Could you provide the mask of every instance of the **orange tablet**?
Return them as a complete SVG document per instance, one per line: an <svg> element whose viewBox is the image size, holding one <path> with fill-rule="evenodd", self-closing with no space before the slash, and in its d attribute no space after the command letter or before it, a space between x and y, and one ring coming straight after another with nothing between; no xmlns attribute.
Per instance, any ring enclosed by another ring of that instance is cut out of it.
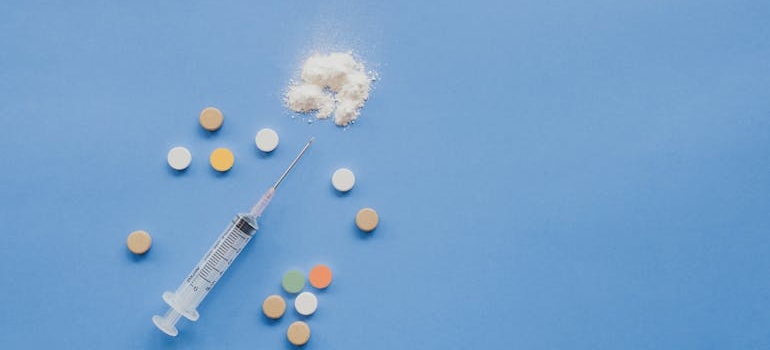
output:
<svg viewBox="0 0 770 350"><path fill-rule="evenodd" d="M330 284L332 280L332 272L328 266L322 264L318 264L312 268L309 274L309 278L310 284L314 287L318 289L322 289L327 288Z"/></svg>

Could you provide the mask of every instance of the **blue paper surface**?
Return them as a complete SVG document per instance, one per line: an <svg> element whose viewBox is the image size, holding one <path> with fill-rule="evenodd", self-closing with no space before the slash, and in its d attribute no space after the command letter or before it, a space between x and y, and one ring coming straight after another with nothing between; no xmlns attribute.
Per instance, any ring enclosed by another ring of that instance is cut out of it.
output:
<svg viewBox="0 0 770 350"><path fill-rule="evenodd" d="M334 270L334 283L319 294L319 311L307 320L313 331L308 349L770 349L770 214L770 3L765 1L281 1L130 1L7 1L0 3L0 252L0 349L290 349L284 331L298 316L292 309L278 322L268 322L259 311L264 297L279 292L282 273L324 263ZM255 238L201 306L199 322L180 321L180 337L170 338L153 327L150 317L166 311L161 292L175 289L237 212L246 211L271 184L312 134L317 142L278 191ZM358 123L344 130L325 120L310 124L287 113L281 102L283 91L309 53L351 49L380 75ZM233 149L237 160L231 172L220 176L208 166L208 155L217 146ZM124 247L127 234L142 228L155 240L149 254L136 258ZM192 166L182 174L170 170L165 161L167 150L181 144L193 152ZM380 213L380 226L371 236L357 232L353 220L356 211L371 206ZM196 121L205 106L218 106L226 116L222 130L206 134ZM341 196L331 187L330 176L339 167L350 167L358 177L354 190ZM271 155L259 154L253 136L263 126L277 130L282 142Z"/></svg>

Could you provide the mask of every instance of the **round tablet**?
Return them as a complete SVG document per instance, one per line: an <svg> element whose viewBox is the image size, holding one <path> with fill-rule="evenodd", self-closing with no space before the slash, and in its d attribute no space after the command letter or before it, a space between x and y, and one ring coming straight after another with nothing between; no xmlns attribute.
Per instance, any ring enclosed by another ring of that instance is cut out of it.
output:
<svg viewBox="0 0 770 350"><path fill-rule="evenodd" d="M265 316L271 319L278 319L284 315L286 308L286 302L281 296L277 295L269 295L264 301L262 307L263 312Z"/></svg>
<svg viewBox="0 0 770 350"><path fill-rule="evenodd" d="M306 316L313 314L316 310L318 305L318 301L315 295L309 292L303 292L297 296L294 303L296 311L300 314Z"/></svg>
<svg viewBox="0 0 770 350"><path fill-rule="evenodd" d="M309 339L311 334L310 327L304 322L300 321L296 321L289 326L287 330L287 337L290 343L297 346L301 346L307 343Z"/></svg>
<svg viewBox="0 0 770 350"><path fill-rule="evenodd" d="M167 157L167 161L170 167L176 170L184 170L190 165L192 158L190 151L184 147L173 147L168 153Z"/></svg>
<svg viewBox="0 0 770 350"><path fill-rule="evenodd" d="M151 236L145 231L141 230L137 230L128 235L127 240L127 244L128 248L132 253L137 254L144 254L150 249L152 241Z"/></svg>
<svg viewBox="0 0 770 350"><path fill-rule="evenodd" d="M335 189L342 192L346 192L352 189L355 183L355 177L354 173L350 170L346 168L340 168L333 173L332 179L332 183Z"/></svg>
<svg viewBox="0 0 770 350"><path fill-rule="evenodd" d="M255 138L255 142L258 149L264 152L271 152L276 148L279 143L279 137L277 133L272 129L268 128L264 128L259 130Z"/></svg>
<svg viewBox="0 0 770 350"><path fill-rule="evenodd" d="M203 128L209 131L216 131L222 126L223 122L223 116L222 112L218 109L213 107L207 107L201 111L199 118L199 122Z"/></svg>
<svg viewBox="0 0 770 350"><path fill-rule="evenodd" d="M314 287L318 289L322 289L327 288L330 284L332 280L332 272L330 268L325 265L320 264L315 266L310 270L309 277L310 284Z"/></svg>
<svg viewBox="0 0 770 350"><path fill-rule="evenodd" d="M364 208L359 211L356 216L355 220L357 227L361 230L365 232L371 232L377 227L379 220L378 214L374 209L370 208Z"/></svg>
<svg viewBox="0 0 770 350"><path fill-rule="evenodd" d="M282 286L286 292L291 293L298 293L304 288L305 284L305 277L300 271L296 270L291 270L284 274L282 281Z"/></svg>
<svg viewBox="0 0 770 350"><path fill-rule="evenodd" d="M210 158L210 163L212 167L216 170L221 172L225 172L231 169L235 161L233 153L229 149L225 148L217 148L211 153Z"/></svg>

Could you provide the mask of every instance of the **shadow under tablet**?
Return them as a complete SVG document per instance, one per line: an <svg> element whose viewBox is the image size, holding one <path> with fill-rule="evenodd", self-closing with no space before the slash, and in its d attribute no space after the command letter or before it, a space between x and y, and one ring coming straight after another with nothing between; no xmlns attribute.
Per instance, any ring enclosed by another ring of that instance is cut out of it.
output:
<svg viewBox="0 0 770 350"><path fill-rule="evenodd" d="M180 170L178 170L174 169L167 165L166 167L168 172L172 175L175 176L180 177L178 176L183 176L188 173L189 165L187 168Z"/></svg>
<svg viewBox="0 0 770 350"><path fill-rule="evenodd" d="M378 225L374 230L367 232L364 231L358 228L358 227L354 221L350 226L351 228L359 238L365 240L372 239L372 237L378 229L379 227L379 223Z"/></svg>
<svg viewBox="0 0 770 350"><path fill-rule="evenodd" d="M229 173L233 171L234 166L230 169L227 171L221 172L217 170L210 166L209 165L210 172L217 178L222 178L227 177Z"/></svg>
<svg viewBox="0 0 770 350"><path fill-rule="evenodd" d="M354 190L352 188L351 190L344 192L338 191L331 183L329 186L329 187L336 197L341 198L349 197L351 192Z"/></svg>
<svg viewBox="0 0 770 350"><path fill-rule="evenodd" d="M211 139L215 137L224 126L224 123L221 127L216 130L212 131L207 130L203 128L199 125L195 128L198 130L198 134L203 137L207 139Z"/></svg>
<svg viewBox="0 0 770 350"><path fill-rule="evenodd" d="M146 252L143 254L137 254L133 253L129 250L126 247L125 252L125 253L130 260L134 262L140 262L144 260L148 259L148 255L152 253L152 248L151 248Z"/></svg>

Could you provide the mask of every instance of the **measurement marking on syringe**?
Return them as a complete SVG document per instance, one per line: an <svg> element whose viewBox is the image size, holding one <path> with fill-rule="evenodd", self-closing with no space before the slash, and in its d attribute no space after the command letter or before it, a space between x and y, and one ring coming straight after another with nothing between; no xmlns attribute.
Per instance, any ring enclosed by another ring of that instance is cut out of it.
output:
<svg viewBox="0 0 770 350"><path fill-rule="evenodd" d="M215 251L213 255L216 257L217 257L230 263L230 260L226 258L225 257L218 249L217 251Z"/></svg>

